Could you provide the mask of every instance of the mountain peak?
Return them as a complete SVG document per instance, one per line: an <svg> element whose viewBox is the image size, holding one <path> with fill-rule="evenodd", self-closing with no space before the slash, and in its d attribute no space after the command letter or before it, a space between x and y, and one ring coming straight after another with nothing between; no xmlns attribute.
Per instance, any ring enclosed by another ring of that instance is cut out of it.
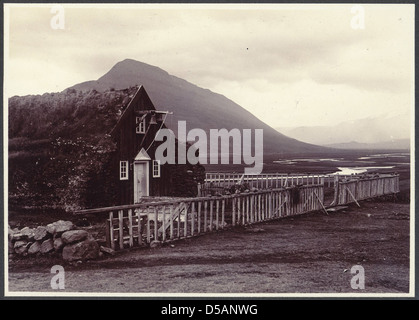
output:
<svg viewBox="0 0 419 320"><path fill-rule="evenodd" d="M323 152L325 148L308 144L291 139L281 134L258 119L252 114L224 96L214 93L209 90L201 88L187 81L172 75L157 67L132 59L124 59L116 64L104 75L97 80L81 83L71 88L80 91L86 91L95 90L101 92L111 89L120 90L136 86L143 85L157 110L169 111L173 113L168 121L168 127L176 132L178 121L186 121L189 128L200 128L206 131L217 128L230 130L234 128L259 129L264 129L264 152Z"/></svg>
<svg viewBox="0 0 419 320"><path fill-rule="evenodd" d="M121 85L126 87L126 83L129 82L132 86L132 80L134 79L137 81L142 79L140 78L159 77L168 77L169 75L167 72L155 66L150 65L142 62L131 59L126 59L117 63L104 75L97 80L103 82L110 83L118 87L118 89L123 89ZM140 83L134 83L137 84L142 84Z"/></svg>

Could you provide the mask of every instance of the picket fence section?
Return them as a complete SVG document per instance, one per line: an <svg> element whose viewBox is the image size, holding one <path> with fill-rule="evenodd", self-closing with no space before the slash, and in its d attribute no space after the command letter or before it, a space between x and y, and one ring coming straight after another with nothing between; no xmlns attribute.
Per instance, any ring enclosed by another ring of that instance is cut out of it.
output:
<svg viewBox="0 0 419 320"><path fill-rule="evenodd" d="M348 180L339 181L338 191L334 191L338 193L338 197L337 205L342 205L356 202L363 200L380 196L391 195L398 193L400 191L399 186L399 176L395 174L389 175L382 175L370 178L355 178Z"/></svg>
<svg viewBox="0 0 419 320"><path fill-rule="evenodd" d="M320 176L316 185L315 180L311 175L312 184L284 187L279 183L280 179L266 179L269 181L262 190L257 189L229 194L191 198L168 198L163 200L147 199L138 204L83 210L75 213L80 214L102 214L106 216L106 245L115 250L147 245L152 245L153 241L164 242L198 236L202 234L240 225L247 225L315 211L322 210L327 213L324 203L325 193L325 183ZM341 178L334 176L335 198L331 206L342 205L358 201L399 192L399 175L392 174L373 177L361 177ZM275 187L278 182L279 188Z"/></svg>
<svg viewBox="0 0 419 320"><path fill-rule="evenodd" d="M204 183L198 187L201 195L215 194L229 189L238 184L245 184L251 189L255 188L258 189L268 189L284 187L288 187L302 185L307 185L324 184L328 187L334 187L336 174L287 174L271 173L255 175L246 175L235 173L221 173L207 172ZM338 177L345 178L351 176L349 175L341 175Z"/></svg>
<svg viewBox="0 0 419 320"><path fill-rule="evenodd" d="M311 185L298 188L283 188L250 192L214 197L182 198L114 207L84 210L77 213L84 214L106 214L106 240L107 246L115 250L137 246L150 245L154 240L165 242L198 236L206 233L240 225L246 225L323 209L323 185Z"/></svg>

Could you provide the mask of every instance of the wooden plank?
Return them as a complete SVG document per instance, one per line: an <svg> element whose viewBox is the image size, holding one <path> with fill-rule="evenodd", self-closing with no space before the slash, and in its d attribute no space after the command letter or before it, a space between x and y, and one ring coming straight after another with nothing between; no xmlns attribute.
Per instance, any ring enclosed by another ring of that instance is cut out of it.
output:
<svg viewBox="0 0 419 320"><path fill-rule="evenodd" d="M265 201L266 193L262 193L264 194L260 194L258 198L258 205L259 209L260 221L262 221L266 220L265 208L264 205Z"/></svg>
<svg viewBox="0 0 419 320"><path fill-rule="evenodd" d="M240 198L241 204L241 211L242 221L242 225L245 225L246 221L246 213L245 215L246 209L245 203L246 201L244 196Z"/></svg>
<svg viewBox="0 0 419 320"><path fill-rule="evenodd" d="M109 218L106 220L106 224L105 229L106 227L105 234L106 241L106 245L109 249L111 247L110 232L111 229L110 224L111 220Z"/></svg>
<svg viewBox="0 0 419 320"><path fill-rule="evenodd" d="M274 202L273 194L272 190L269 194L270 202L270 217L272 220L274 212L273 209L274 211L274 205L273 200Z"/></svg>
<svg viewBox="0 0 419 320"><path fill-rule="evenodd" d="M157 206L154 206L154 240L158 240L158 213Z"/></svg>
<svg viewBox="0 0 419 320"><path fill-rule="evenodd" d="M132 213L132 209L129 209L128 212L128 221L129 243L129 247L133 247L134 243L133 238L133 226Z"/></svg>
<svg viewBox="0 0 419 320"><path fill-rule="evenodd" d="M151 209L151 207L147 207L147 211L148 215L147 213L146 229L146 233L147 243L150 243L151 241L150 223Z"/></svg>
<svg viewBox="0 0 419 320"><path fill-rule="evenodd" d="M171 216L171 219L174 220L177 218L177 238L180 238L181 216L182 209L184 206L184 204L182 203L178 203L178 207L177 207L176 211L175 210ZM175 212L177 211L177 213Z"/></svg>
<svg viewBox="0 0 419 320"><path fill-rule="evenodd" d="M210 207L209 212L210 210L209 214L210 212L210 223L209 230L212 231L213 231L213 205L214 203L212 199L210 202Z"/></svg>
<svg viewBox="0 0 419 320"><path fill-rule="evenodd" d="M284 192L280 191L278 193L278 205L279 217L282 217L283 215L283 193Z"/></svg>
<svg viewBox="0 0 419 320"><path fill-rule="evenodd" d="M253 217L254 209L254 195L252 195L254 194L250 195L250 221L251 223L255 222L254 215Z"/></svg>
<svg viewBox="0 0 419 320"><path fill-rule="evenodd" d="M346 188L349 193L355 202L358 206L359 208L360 206L360 205L355 197L346 185Z"/></svg>
<svg viewBox="0 0 419 320"><path fill-rule="evenodd" d="M270 193L266 193L264 194L265 200L265 220L269 220L270 218Z"/></svg>
<svg viewBox="0 0 419 320"><path fill-rule="evenodd" d="M184 230L184 234L183 234L185 238L187 237L188 223L188 204L185 203L185 210L184 208L185 213ZM180 216L178 217L179 221L180 221Z"/></svg>
<svg viewBox="0 0 419 320"><path fill-rule="evenodd" d="M113 217L113 211L109 212L109 232L110 248L113 248L111 249L115 250L115 243L114 234Z"/></svg>
<svg viewBox="0 0 419 320"><path fill-rule="evenodd" d="M234 197L232 200L232 226L235 226L236 224L236 202L237 200L240 201L240 198L238 198Z"/></svg>
<svg viewBox="0 0 419 320"><path fill-rule="evenodd" d="M166 206L163 205L162 208L162 229L161 227L162 233L162 241L165 242L166 240L167 221L166 212Z"/></svg>
<svg viewBox="0 0 419 320"><path fill-rule="evenodd" d="M218 200L216 200L216 230L219 230L219 215L220 201Z"/></svg>
<svg viewBox="0 0 419 320"><path fill-rule="evenodd" d="M140 247L143 243L142 236L142 232L143 228L142 221L140 214L140 210L137 210L137 216L136 214L138 227L138 243Z"/></svg>
<svg viewBox="0 0 419 320"><path fill-rule="evenodd" d="M198 228L197 226L198 230L198 234L202 233L201 232L201 209L202 203L200 200L198 203L198 211L197 218Z"/></svg>
<svg viewBox="0 0 419 320"><path fill-rule="evenodd" d="M204 201L204 232L207 232L207 212L208 202L206 201Z"/></svg>
<svg viewBox="0 0 419 320"><path fill-rule="evenodd" d="M249 197L250 196L246 195L246 224L249 223L249 208L250 210L249 205Z"/></svg>
<svg viewBox="0 0 419 320"><path fill-rule="evenodd" d="M174 207L173 203L170 207L170 227L169 225L170 239L173 240L174 238L174 224L173 220L174 210L173 205Z"/></svg>
<svg viewBox="0 0 419 320"><path fill-rule="evenodd" d="M195 202L192 202L191 209L191 236L194 236L195 230L195 213L196 215L195 208Z"/></svg>
<svg viewBox="0 0 419 320"><path fill-rule="evenodd" d="M273 206L272 211L273 217L274 219L277 215L277 199L276 195L277 193L278 192L274 191L272 193L272 202Z"/></svg>
<svg viewBox="0 0 419 320"><path fill-rule="evenodd" d="M236 201L237 203L237 224L240 224L241 210L241 199L239 196L238 198L234 198L233 205L234 205L234 209L236 209ZM233 218L234 224L232 225L235 225L236 219L236 210L233 210Z"/></svg>
<svg viewBox="0 0 419 320"><path fill-rule="evenodd" d="M221 219L222 223L222 229L224 229L225 221L225 204L226 200L224 198L222 201L222 219L221 217L222 221Z"/></svg>
<svg viewBox="0 0 419 320"><path fill-rule="evenodd" d="M123 210L119 210L118 213L119 231L119 248L122 249L124 248L123 237L123 227L124 229L123 222Z"/></svg>

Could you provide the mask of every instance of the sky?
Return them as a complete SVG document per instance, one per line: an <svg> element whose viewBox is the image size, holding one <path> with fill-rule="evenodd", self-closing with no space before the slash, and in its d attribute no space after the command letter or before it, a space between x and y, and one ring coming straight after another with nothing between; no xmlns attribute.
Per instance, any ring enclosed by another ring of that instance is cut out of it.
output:
<svg viewBox="0 0 419 320"><path fill-rule="evenodd" d="M414 107L414 5L352 5L306 5L201 5L64 5L53 11L53 5L5 4L5 97L59 91L78 83L99 78L118 62L127 58L153 65L199 86L221 94L234 101L274 128L336 124L345 121L391 114L410 115Z"/></svg>

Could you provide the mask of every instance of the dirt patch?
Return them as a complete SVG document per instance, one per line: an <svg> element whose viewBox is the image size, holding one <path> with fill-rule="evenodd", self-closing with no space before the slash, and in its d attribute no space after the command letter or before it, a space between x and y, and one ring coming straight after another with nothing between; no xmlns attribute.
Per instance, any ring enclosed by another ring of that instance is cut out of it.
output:
<svg viewBox="0 0 419 320"><path fill-rule="evenodd" d="M119 252L114 256L77 265L65 265L65 292L128 293L334 293L346 292L353 293L361 292L351 288L350 282L353 275L350 271L353 265L361 265L365 271L365 288L361 293L408 293L409 287L410 205L400 203L373 201L363 201L360 208L353 204L344 210L327 215L322 211L255 225L248 228L259 228L258 232L247 232L244 226L171 243L155 249L141 248ZM46 257L41 260L28 258L9 260L9 291L27 291L44 292L53 291L50 286L51 276L50 269L53 265L62 263L55 257Z"/></svg>

